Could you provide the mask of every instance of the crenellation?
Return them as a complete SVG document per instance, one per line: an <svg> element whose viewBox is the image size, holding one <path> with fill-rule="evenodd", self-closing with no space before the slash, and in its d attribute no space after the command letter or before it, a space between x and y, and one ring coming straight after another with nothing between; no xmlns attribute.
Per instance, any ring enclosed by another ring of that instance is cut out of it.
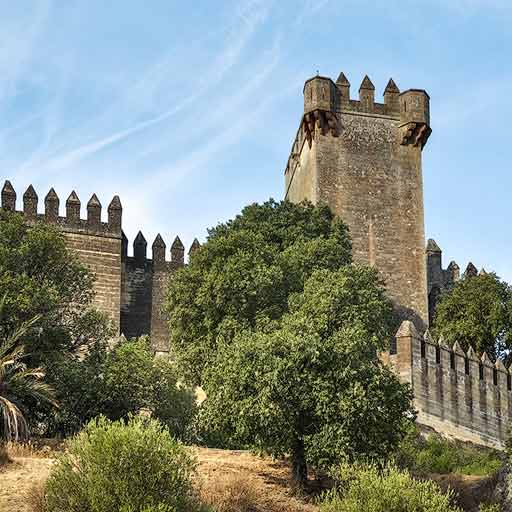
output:
<svg viewBox="0 0 512 512"><path fill-rule="evenodd" d="M23 213L27 219L34 220L37 216L38 201L38 197L36 192L32 185L29 185L23 196Z"/></svg>
<svg viewBox="0 0 512 512"><path fill-rule="evenodd" d="M90 227L95 230L100 228L101 223L101 214L102 206L96 194L93 194L87 204L87 222Z"/></svg>
<svg viewBox="0 0 512 512"><path fill-rule="evenodd" d="M133 243L133 251L135 263L140 266L144 266L147 258L147 242L141 231L139 231Z"/></svg>
<svg viewBox="0 0 512 512"><path fill-rule="evenodd" d="M70 224L76 224L80 222L80 217L81 203L75 191L72 191L66 202L66 218Z"/></svg>
<svg viewBox="0 0 512 512"><path fill-rule="evenodd" d="M182 266L184 264L184 260L185 248L178 235L176 237L171 247L171 261L174 265L178 266Z"/></svg>
<svg viewBox="0 0 512 512"><path fill-rule="evenodd" d="M122 207L120 199L118 195L115 195L112 200L108 207L108 221L107 223L110 231L116 233L121 231L122 221Z"/></svg>
<svg viewBox="0 0 512 512"><path fill-rule="evenodd" d="M396 354L389 356L389 360L395 367L402 381L407 382L412 386L414 397L414 405L418 412L418 422L448 435L480 444L497 447L503 447L507 434L507 424L512 419L511 406L510 374L501 360L494 363L485 352L480 357L471 347L465 354L458 341L450 348L441 339L437 342L427 333L422 339L416 331L410 328L411 322L404 321L396 335Z"/></svg>
<svg viewBox="0 0 512 512"><path fill-rule="evenodd" d="M359 101L362 108L364 112L374 112L375 96L375 87L367 75L366 74L359 88Z"/></svg>
<svg viewBox="0 0 512 512"><path fill-rule="evenodd" d="M10 181L6 180L2 189L1 194L1 205L4 210L15 211L16 209L16 200L17 196L15 191Z"/></svg>
<svg viewBox="0 0 512 512"><path fill-rule="evenodd" d="M52 223L56 223L59 218L59 207L60 201L57 194L52 187L45 198L45 212L44 216L46 221Z"/></svg>

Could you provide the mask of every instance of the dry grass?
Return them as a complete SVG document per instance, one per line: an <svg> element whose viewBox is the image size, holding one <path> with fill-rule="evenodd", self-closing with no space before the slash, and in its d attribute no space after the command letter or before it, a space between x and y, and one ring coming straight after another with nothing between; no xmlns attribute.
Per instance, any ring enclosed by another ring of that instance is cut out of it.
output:
<svg viewBox="0 0 512 512"><path fill-rule="evenodd" d="M319 508L295 495L291 486L289 468L287 464L264 457L257 457L248 452L194 448L199 464L195 485L203 501L208 504L217 512L317 512ZM0 471L0 512L46 512L43 491L43 486L54 462L55 452L33 445L17 445L10 448L11 453L15 453L13 462Z"/></svg>
<svg viewBox="0 0 512 512"><path fill-rule="evenodd" d="M252 478L247 479L247 475L232 474L223 475L219 478L200 485L200 498L202 503L212 506L216 512L255 512L263 510L260 506L260 498L257 486Z"/></svg>
<svg viewBox="0 0 512 512"><path fill-rule="evenodd" d="M26 492L24 498L25 504L29 512L47 512L47 504L45 495L44 490L44 482L35 482Z"/></svg>
<svg viewBox="0 0 512 512"><path fill-rule="evenodd" d="M306 502L295 495L290 480L290 470L288 465L271 459L267 457L257 457L247 452L196 448L199 464L197 486L199 490L201 499L205 504L209 505L217 512L317 512L318 508L312 504Z"/></svg>
<svg viewBox="0 0 512 512"><path fill-rule="evenodd" d="M35 443L35 442L18 443L12 442L7 443L7 449L8 453L11 458L55 458L57 452L62 449L62 441L46 440L44 441Z"/></svg>

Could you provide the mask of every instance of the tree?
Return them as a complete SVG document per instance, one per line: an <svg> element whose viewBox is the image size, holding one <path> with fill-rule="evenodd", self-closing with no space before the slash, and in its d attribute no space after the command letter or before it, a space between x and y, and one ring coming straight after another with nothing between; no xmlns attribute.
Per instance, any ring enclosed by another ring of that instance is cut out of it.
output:
<svg viewBox="0 0 512 512"><path fill-rule="evenodd" d="M215 360L204 372L203 385L207 395L201 417L205 428L229 445L254 446L276 455L292 454L293 478L302 485L307 477L307 464L312 463L317 467L327 467L340 460L383 459L396 448L415 417L410 404L412 396L410 388L401 384L393 371L378 360L377 353L389 345L394 323L391 304L374 269L350 265L337 270L316 270L305 283L303 292L290 296L289 309L279 325L257 330L247 329L237 334L231 343L220 346Z"/></svg>
<svg viewBox="0 0 512 512"><path fill-rule="evenodd" d="M36 401L43 401L55 407L57 405L52 388L42 380L45 375L42 368L29 368L25 361L26 357L25 348L21 341L39 319L36 317L30 321L24 323L7 336L4 330L0 339L0 456L5 455L4 441L17 441L27 439L29 432L27 417L28 408L27 404ZM1 316L5 302L3 299L0 303L0 316Z"/></svg>
<svg viewBox="0 0 512 512"><path fill-rule="evenodd" d="M203 370L215 359L218 346L231 343L237 333L278 322L289 307L288 299L292 294L301 292L306 279L317 269L337 269L351 262L351 246L347 227L339 220L335 220L328 207L304 203L300 205L270 200L263 204L254 204L247 207L234 219L209 230L208 241L192 257L188 266L177 272L171 280L168 293L167 307L170 319L170 330L173 349L185 376L190 382L201 383Z"/></svg>
<svg viewBox="0 0 512 512"><path fill-rule="evenodd" d="M4 313L0 322L0 332L9 332L26 321L38 316L37 328L28 333L25 340L26 350L34 364L38 364L63 350L74 351L81 345L108 337L111 333L106 318L92 308L94 276L66 246L64 236L54 227L44 223L38 223L29 226L21 215L6 211L0 211L0 289L5 296Z"/></svg>
<svg viewBox="0 0 512 512"><path fill-rule="evenodd" d="M443 337L444 341L451 345L457 340L465 351L471 347L478 353L487 352L490 358L494 360L499 357L505 357L512 346L512 288L493 273L483 273L476 276L470 275L464 277L454 285L452 289L442 295L436 309L433 327L433 331L437 337Z"/></svg>
<svg viewBox="0 0 512 512"><path fill-rule="evenodd" d="M68 435L75 433L89 421L100 414L112 420L124 419L143 410L148 412L167 426L172 434L183 439L189 434L189 427L195 414L195 396L191 390L179 385L176 371L172 362L163 358L154 358L147 336L122 342L109 350L103 345L98 344L81 360L64 357L57 359L49 370L49 375L54 384L61 406L57 414L49 419L45 435L52 435L59 433Z"/></svg>

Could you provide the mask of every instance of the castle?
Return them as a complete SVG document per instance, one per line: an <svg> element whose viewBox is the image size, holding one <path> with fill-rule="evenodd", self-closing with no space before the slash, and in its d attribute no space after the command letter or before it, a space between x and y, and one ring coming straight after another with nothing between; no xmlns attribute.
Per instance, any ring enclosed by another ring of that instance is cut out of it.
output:
<svg viewBox="0 0 512 512"><path fill-rule="evenodd" d="M359 89L359 100L350 99L350 82L342 72L336 82L320 75L307 80L304 86L304 110L285 170L285 199L296 202L326 203L351 229L354 261L377 267L385 281L388 292L403 322L391 350L381 357L395 366L402 380L412 385L420 423L462 439L493 446L503 446L506 434L506 426L512 415L511 375L499 360L494 365L484 353L480 360L471 349L466 355L457 343L453 348L434 341L428 331L440 293L460 279L460 268L454 261L443 270L441 249L433 239L425 245L422 167L422 152L431 133L428 95L424 90L412 89L401 92L391 78L384 91L384 103L375 102L375 87L366 75ZM94 194L87 204L87 220L82 219L80 200L74 191L67 199L65 216L59 215L59 199L52 188L44 199L45 214L38 213L38 196L31 185L23 195L23 214L29 222L43 221L56 225L64 234L69 246L95 274L96 306L109 315L118 331L128 337L149 334L156 354L168 354L170 341L165 316L162 310L167 282L171 273L184 265L185 248L177 236L170 249L170 260L166 261L166 245L159 234L152 245L152 258L147 258L147 243L140 231L133 243L133 257L127 257L128 242L122 230L122 207L117 195L108 205L107 223L101 220L101 204ZM8 180L1 191L2 209L16 211L16 192ZM476 275L476 268L470 262L466 275ZM195 240L189 251L197 250L200 244Z"/></svg>

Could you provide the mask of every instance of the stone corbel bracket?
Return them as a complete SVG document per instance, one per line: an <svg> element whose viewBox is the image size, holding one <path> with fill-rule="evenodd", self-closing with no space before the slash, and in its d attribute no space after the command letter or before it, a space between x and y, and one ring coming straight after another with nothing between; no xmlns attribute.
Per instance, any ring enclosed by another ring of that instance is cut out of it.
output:
<svg viewBox="0 0 512 512"><path fill-rule="evenodd" d="M318 110L306 113L303 117L303 128L306 140L307 140L310 148L315 136L316 128L322 135L326 135L330 132L333 137L338 137L340 133L340 125L336 114L330 111Z"/></svg>
<svg viewBox="0 0 512 512"><path fill-rule="evenodd" d="M414 122L410 122L400 126L399 130L400 144L403 145L409 145L411 144L415 147L421 147L422 150L426 143L432 132L432 129L425 123Z"/></svg>

